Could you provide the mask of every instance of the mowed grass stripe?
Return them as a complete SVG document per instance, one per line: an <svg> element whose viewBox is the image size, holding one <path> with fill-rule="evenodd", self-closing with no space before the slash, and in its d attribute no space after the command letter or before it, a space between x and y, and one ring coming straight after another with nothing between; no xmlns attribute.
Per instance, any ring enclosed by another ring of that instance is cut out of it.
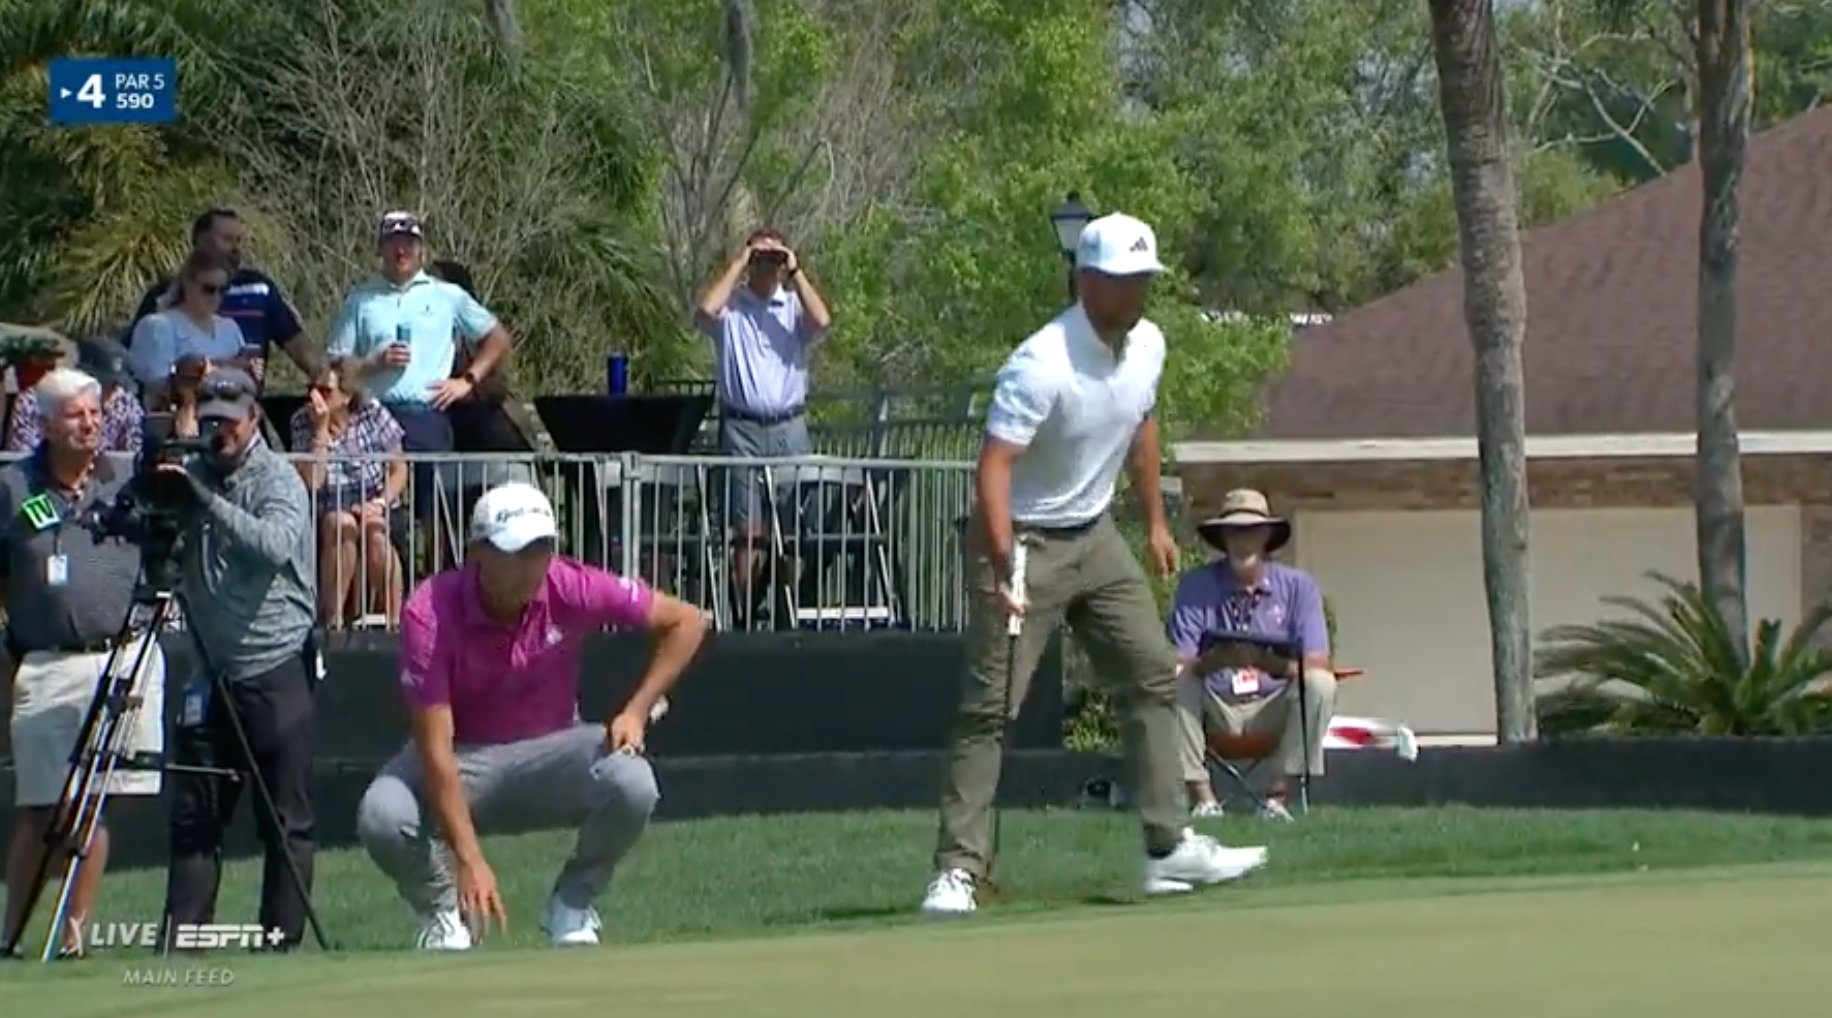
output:
<svg viewBox="0 0 1832 1018"><path fill-rule="evenodd" d="M1822 1014L1811 978L1832 875L1807 876L1799 867L1714 874L1710 879L1590 878L1593 886L1547 887L1545 878L1507 880L1508 893L1419 894L1413 881L1382 881L1385 898L1234 911L1226 894L1125 909L1081 909L1063 916L990 923L968 921L873 932L568 951L500 952L463 958L379 954L241 960L235 985L229 989L149 990L89 979L32 980L14 988L9 1004L53 1006L60 1015L148 1014L231 1015L258 1009L266 1018L399 1011L447 1016L579 1014L596 1006L663 1018L831 1018L998 1014L1003 1018L1101 1016L1158 1008L1286 1015L1400 1009L1413 1018L1572 1015L1717 1015L1731 1007L1760 1007L1765 1015Z"/></svg>

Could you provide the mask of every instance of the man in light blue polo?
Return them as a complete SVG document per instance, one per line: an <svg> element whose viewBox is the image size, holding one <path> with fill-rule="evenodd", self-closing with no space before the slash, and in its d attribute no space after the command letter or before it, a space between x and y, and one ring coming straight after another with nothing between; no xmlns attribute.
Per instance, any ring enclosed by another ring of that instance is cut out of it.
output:
<svg viewBox="0 0 1832 1018"><path fill-rule="evenodd" d="M420 221L412 213L396 211L383 215L378 232L379 275L359 285L347 298L326 341L329 356L359 357L365 383L402 426L406 451L442 453L454 450L453 430L445 409L468 396L494 370L511 346L511 337L496 318L464 289L424 272L424 233ZM415 467L415 513L423 517L431 512L433 499L423 492L432 486L433 470L429 464ZM481 346L466 372L452 377L458 335Z"/></svg>

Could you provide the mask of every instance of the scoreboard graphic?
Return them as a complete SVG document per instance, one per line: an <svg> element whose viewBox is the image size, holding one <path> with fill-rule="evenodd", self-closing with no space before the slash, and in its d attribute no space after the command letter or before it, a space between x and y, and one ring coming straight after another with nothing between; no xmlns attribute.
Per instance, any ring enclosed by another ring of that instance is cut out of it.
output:
<svg viewBox="0 0 1832 1018"><path fill-rule="evenodd" d="M53 124L64 126L167 123L177 119L177 62L171 58L58 58L50 62L48 89L49 117Z"/></svg>

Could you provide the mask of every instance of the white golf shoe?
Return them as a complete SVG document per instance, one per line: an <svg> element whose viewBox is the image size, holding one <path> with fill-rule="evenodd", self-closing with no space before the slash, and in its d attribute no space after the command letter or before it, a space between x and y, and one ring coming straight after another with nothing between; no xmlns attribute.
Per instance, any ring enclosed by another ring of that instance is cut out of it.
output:
<svg viewBox="0 0 1832 1018"><path fill-rule="evenodd" d="M562 947L598 945L600 941L601 918L594 907L576 908L569 906L556 896L549 899L542 927L549 935L552 945Z"/></svg>
<svg viewBox="0 0 1832 1018"><path fill-rule="evenodd" d="M956 868L938 872L929 885L921 905L921 913L935 917L949 917L970 915L976 911L975 884L973 877L964 870Z"/></svg>
<svg viewBox="0 0 1832 1018"><path fill-rule="evenodd" d="M1225 846L1212 837L1184 829L1182 841L1172 853L1162 858L1147 858L1144 868L1143 890L1146 895L1165 895L1191 892L1198 887L1223 883L1241 878L1264 865L1269 857L1264 846L1237 848Z"/></svg>
<svg viewBox="0 0 1832 1018"><path fill-rule="evenodd" d="M472 949L473 939L458 910L440 910L426 917L417 937L416 945L420 950L439 951L462 951Z"/></svg>

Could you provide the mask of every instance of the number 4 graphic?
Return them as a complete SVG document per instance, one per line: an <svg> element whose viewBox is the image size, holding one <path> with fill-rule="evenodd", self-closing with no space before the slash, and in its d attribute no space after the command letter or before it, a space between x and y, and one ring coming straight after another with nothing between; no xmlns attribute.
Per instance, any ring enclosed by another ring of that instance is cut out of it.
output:
<svg viewBox="0 0 1832 1018"><path fill-rule="evenodd" d="M102 76L98 74L90 74L78 91L77 96L78 101L89 104L94 108L99 109L104 105L105 97L102 85Z"/></svg>

